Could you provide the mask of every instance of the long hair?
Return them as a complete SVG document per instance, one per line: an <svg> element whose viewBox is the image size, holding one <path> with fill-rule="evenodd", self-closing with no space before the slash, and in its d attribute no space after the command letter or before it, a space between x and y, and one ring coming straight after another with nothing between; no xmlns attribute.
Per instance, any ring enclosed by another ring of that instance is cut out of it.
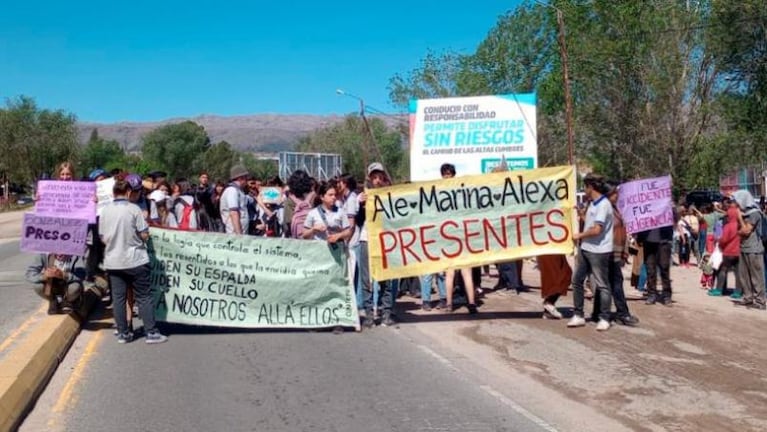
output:
<svg viewBox="0 0 767 432"><path fill-rule="evenodd" d="M72 178L76 178L76 172L74 163L70 161L66 161L59 164L56 169L56 179L60 179L60 175L63 170L68 169L72 174Z"/></svg>

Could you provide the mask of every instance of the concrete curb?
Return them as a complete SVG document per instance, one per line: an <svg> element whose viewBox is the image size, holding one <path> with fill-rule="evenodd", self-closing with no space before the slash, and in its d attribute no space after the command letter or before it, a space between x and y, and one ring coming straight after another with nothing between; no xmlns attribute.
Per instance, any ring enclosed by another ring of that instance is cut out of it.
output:
<svg viewBox="0 0 767 432"><path fill-rule="evenodd" d="M87 320L78 317L87 317L101 298L101 294L97 291L85 291L83 304L77 314L57 315L45 316L0 362L0 431L11 431L17 428L44 389L60 362L79 333L82 323Z"/></svg>

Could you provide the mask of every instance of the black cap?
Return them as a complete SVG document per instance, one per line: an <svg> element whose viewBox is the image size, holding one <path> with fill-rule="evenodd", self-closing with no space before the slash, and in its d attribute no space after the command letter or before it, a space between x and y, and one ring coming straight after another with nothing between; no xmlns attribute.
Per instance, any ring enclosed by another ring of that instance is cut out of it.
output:
<svg viewBox="0 0 767 432"><path fill-rule="evenodd" d="M163 171L153 171L149 173L148 172L148 176L155 180L158 178L167 178L167 173Z"/></svg>

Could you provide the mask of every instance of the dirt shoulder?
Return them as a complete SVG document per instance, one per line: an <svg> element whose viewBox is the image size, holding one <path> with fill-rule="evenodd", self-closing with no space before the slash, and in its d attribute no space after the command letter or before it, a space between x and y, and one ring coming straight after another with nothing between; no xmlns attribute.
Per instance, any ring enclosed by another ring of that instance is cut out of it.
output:
<svg viewBox="0 0 767 432"><path fill-rule="evenodd" d="M21 234L21 229L25 210L18 210L20 211L4 212L0 213L0 242L10 241L19 239Z"/></svg>
<svg viewBox="0 0 767 432"><path fill-rule="evenodd" d="M767 376L764 372L767 364L767 312L736 308L729 299L710 297L698 287L699 270L674 267L672 273L675 303L669 307L659 305L647 306L641 301L630 301L631 312L642 320L637 328L615 326L605 333L598 333L593 322L584 328L568 329L565 321L542 320L539 275L532 263L526 261L523 280L533 291L519 295L487 294L478 318L469 318L464 309L450 316L416 310L416 299L402 298L403 306L411 311L403 317L436 344L459 355L468 356L497 376L523 377L514 380L514 393L536 406L542 405L559 430L617 430L587 412L591 410L634 431L759 431L767 429ZM559 302L560 308L572 308L572 294ZM482 287L492 287L496 280L486 279Z"/></svg>

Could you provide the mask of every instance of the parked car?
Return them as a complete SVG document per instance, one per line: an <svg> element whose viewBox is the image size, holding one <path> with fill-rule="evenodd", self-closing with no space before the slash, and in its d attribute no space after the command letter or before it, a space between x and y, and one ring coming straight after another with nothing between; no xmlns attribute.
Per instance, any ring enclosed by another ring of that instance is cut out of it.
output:
<svg viewBox="0 0 767 432"><path fill-rule="evenodd" d="M688 193L685 197L685 205L688 206L694 205L695 207L700 209L703 205L710 204L716 201L718 202L722 202L723 198L722 194L718 191L706 190L696 190Z"/></svg>

